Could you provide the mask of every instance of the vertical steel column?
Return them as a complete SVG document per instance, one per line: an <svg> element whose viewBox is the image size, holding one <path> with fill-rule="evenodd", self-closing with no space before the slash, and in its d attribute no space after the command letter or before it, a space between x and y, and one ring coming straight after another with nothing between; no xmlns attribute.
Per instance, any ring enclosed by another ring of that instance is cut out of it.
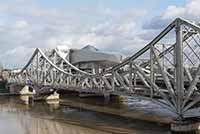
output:
<svg viewBox="0 0 200 134"><path fill-rule="evenodd" d="M163 67L164 69L165 61L165 55L163 55L163 61L162 65L163 63ZM164 46L165 48L164 44L165 45L163 42L162 47L162 52L164 52Z"/></svg>
<svg viewBox="0 0 200 134"><path fill-rule="evenodd" d="M177 19L176 24L176 37L175 54L175 67L176 71L175 78L176 84L175 82L176 87L177 99L177 111L179 115L179 118L182 119L182 113L183 115L182 107L183 97L184 85L183 81L184 83L183 68L183 51L182 36L183 38L182 31L181 20Z"/></svg>
<svg viewBox="0 0 200 134"><path fill-rule="evenodd" d="M27 75L27 69L25 72L25 83L26 85L28 80Z"/></svg>
<svg viewBox="0 0 200 134"><path fill-rule="evenodd" d="M112 70L112 80L111 78L112 84L112 91L116 90L115 89L115 72L116 71Z"/></svg>
<svg viewBox="0 0 200 134"><path fill-rule="evenodd" d="M52 83L51 83L54 87L55 85L56 73L56 69L52 67L52 76L51 74L52 78ZM56 57L56 53L54 51L53 56L53 64L57 65L56 64L57 60ZM51 72L51 71L50 70L50 72Z"/></svg>
<svg viewBox="0 0 200 134"><path fill-rule="evenodd" d="M136 75L137 72L135 68L134 69L134 90L137 84L137 73Z"/></svg>
<svg viewBox="0 0 200 134"><path fill-rule="evenodd" d="M36 81L37 81L37 85L39 85L39 53L37 53L36 60L36 78L37 76Z"/></svg>
<svg viewBox="0 0 200 134"><path fill-rule="evenodd" d="M130 61L129 65L130 63L129 68L129 91L132 91L133 89L133 82L132 84L133 80L133 76L132 73L133 75L132 65L132 61Z"/></svg>
<svg viewBox="0 0 200 134"><path fill-rule="evenodd" d="M70 86L72 83L72 77L73 76L69 75L67 77L67 86ZM66 68L69 68L68 70L70 74L72 74L72 70L70 66L70 69L69 67Z"/></svg>
<svg viewBox="0 0 200 134"><path fill-rule="evenodd" d="M155 80L154 76L155 78L154 73L154 59L153 50L152 50L154 46L152 45L151 44L150 53L150 78L152 83L151 83L151 95L150 95L152 99L153 97L153 89L152 82L153 84L155 81Z"/></svg>
<svg viewBox="0 0 200 134"><path fill-rule="evenodd" d="M43 79L44 85L46 85L46 81L47 77L46 78L47 72L46 59L44 62L44 70Z"/></svg>

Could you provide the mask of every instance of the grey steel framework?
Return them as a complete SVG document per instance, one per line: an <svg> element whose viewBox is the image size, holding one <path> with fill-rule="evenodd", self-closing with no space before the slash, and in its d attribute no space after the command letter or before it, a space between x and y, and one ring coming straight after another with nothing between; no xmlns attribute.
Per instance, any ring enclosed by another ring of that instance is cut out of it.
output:
<svg viewBox="0 0 200 134"><path fill-rule="evenodd" d="M10 83L32 85L39 91L42 87L49 87L57 89L63 89L81 92L96 93L106 95L114 94L115 95L123 95L144 97L150 99L154 102L159 104L168 110L174 113L177 119L182 119L200 116L200 108L198 104L200 100L200 85L199 81L200 65L200 26L185 20L178 18L170 24L157 36L147 45L136 53L119 64L110 68L99 74L92 74L82 71L71 64L65 59L60 56L56 49L43 52L41 49L37 48L31 58L23 69L18 73L13 73L9 81ZM144 61L139 61L143 58L147 59Z"/></svg>

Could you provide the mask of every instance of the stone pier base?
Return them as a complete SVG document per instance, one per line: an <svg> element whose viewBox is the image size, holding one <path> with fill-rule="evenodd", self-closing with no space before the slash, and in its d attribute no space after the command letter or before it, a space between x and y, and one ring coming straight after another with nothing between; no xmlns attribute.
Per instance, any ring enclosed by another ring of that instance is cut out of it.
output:
<svg viewBox="0 0 200 134"><path fill-rule="evenodd" d="M104 97L105 102L109 102L110 100L110 94L106 94L105 92Z"/></svg>
<svg viewBox="0 0 200 134"><path fill-rule="evenodd" d="M31 95L35 94L35 92L34 89L32 93L29 89L30 87L26 85L25 86L23 85L13 85L15 84L9 86L9 91L11 94L20 95Z"/></svg>
<svg viewBox="0 0 200 134"><path fill-rule="evenodd" d="M182 121L173 121L171 124L171 132L173 133L188 134L197 134L200 127L200 120L192 119L188 120Z"/></svg>
<svg viewBox="0 0 200 134"><path fill-rule="evenodd" d="M34 89L32 93L29 89L29 85L28 87L27 85L23 87L19 92L20 95L33 95L34 93Z"/></svg>
<svg viewBox="0 0 200 134"><path fill-rule="evenodd" d="M56 91L54 93L48 96L47 96L45 100L48 101L55 100L59 100L60 96Z"/></svg>

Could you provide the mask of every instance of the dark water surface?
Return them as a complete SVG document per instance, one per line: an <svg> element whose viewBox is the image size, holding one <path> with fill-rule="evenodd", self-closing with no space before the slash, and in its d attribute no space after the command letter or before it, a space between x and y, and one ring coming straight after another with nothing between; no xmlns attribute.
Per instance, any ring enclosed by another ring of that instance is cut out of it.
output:
<svg viewBox="0 0 200 134"><path fill-rule="evenodd" d="M79 108L78 100L83 103L89 104L95 104L103 108L104 108L103 102L98 99L79 99L71 97L63 97L61 102L71 101L74 105L78 104L76 108L69 106L64 105L60 105L56 103L49 104L42 102L38 102L31 105L25 105L23 101L18 97L0 97L0 134L166 134L170 133L169 130L169 125L159 123L143 121L136 119L126 118L114 115L106 114L83 109L81 105ZM116 104L111 102L106 104L114 108L119 109L123 109L128 110L128 106L123 104ZM138 116L143 116L143 114L140 115L136 114ZM131 113L134 115L134 112Z"/></svg>

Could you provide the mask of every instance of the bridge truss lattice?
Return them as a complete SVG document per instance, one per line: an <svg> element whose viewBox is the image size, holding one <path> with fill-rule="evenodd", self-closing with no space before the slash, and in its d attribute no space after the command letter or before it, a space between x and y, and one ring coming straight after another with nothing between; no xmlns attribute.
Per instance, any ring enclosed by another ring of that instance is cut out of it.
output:
<svg viewBox="0 0 200 134"><path fill-rule="evenodd" d="M143 48L119 64L107 69L103 72L98 74L93 74L85 72L74 66L59 54L56 49L46 52L42 51L41 49L37 48L31 58L23 69L19 73L11 74L10 83L38 85L38 87L49 86L53 88L59 88L82 92L87 92L105 94L136 96L148 98L164 107L174 113L177 118L180 119L200 116L200 111L199 105L200 99L200 85L199 81L200 65L200 27L197 25L182 19L178 18L170 24L157 36L148 44ZM146 60L142 62L138 59L142 59L145 58Z"/></svg>

